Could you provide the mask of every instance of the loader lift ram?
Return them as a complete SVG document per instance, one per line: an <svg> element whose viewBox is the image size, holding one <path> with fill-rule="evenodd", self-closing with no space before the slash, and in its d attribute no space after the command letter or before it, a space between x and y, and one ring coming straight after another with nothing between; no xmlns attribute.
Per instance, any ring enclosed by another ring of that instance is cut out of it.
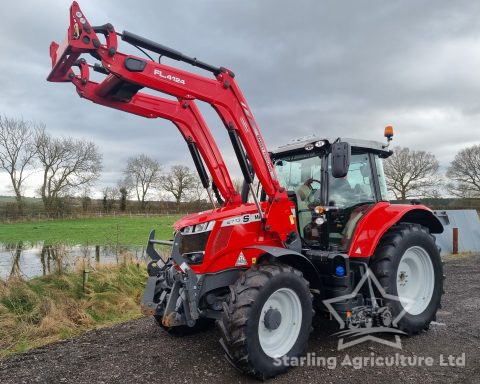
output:
<svg viewBox="0 0 480 384"><path fill-rule="evenodd" d="M387 200L381 160L391 155L388 145L362 140L340 138L333 140L319 138L293 143L272 152L268 150L246 100L230 70L208 64L130 32L117 33L111 24L92 26L75 1L70 9L70 23L65 41L60 45L53 42L50 48L52 68L48 81L73 83L79 95L95 103L148 118L168 119L178 128L186 142L203 185L207 191L215 209L182 218L174 224L175 232L173 241L156 240L152 231L147 252L152 259L148 266L149 276L142 301L143 312L154 316L160 326L170 332L195 330L208 321L216 320L222 334L220 342L229 361L244 372L260 378L270 377L288 370L275 358L299 356L306 348L314 311L327 311L326 301L352 293L358 282L367 277L369 284L354 297L331 304L350 328L394 325L409 335L424 330L435 317L443 291L443 276L441 260L432 233L442 233L443 226L428 208L420 204L391 205ZM218 147L194 100L209 103L218 114L227 130L245 182L242 193L236 192ZM213 76L203 76L140 57L118 52L118 38L142 49L201 68ZM386 293L404 298L398 301L379 297L379 291L372 287L368 272L374 274ZM164 262L155 250L155 243L172 245L171 257ZM102 75L104 80L97 82L90 79L90 68ZM401 312L406 314L395 325L391 320ZM252 186L254 178L258 179L261 190L255 191ZM142 92L143 87L159 92L159 96ZM86 54L98 61L92 65L82 56ZM390 141L394 131L388 128L385 135ZM176 100L163 98L162 93L174 96Z"/></svg>

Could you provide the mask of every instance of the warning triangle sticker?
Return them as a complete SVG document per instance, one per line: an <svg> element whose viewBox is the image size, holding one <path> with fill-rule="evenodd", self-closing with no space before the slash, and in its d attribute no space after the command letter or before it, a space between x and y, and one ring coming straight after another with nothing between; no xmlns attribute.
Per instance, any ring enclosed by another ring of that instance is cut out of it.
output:
<svg viewBox="0 0 480 384"><path fill-rule="evenodd" d="M235 266L240 266L247 265L248 263L243 253L244 252L240 252L240 253L235 264Z"/></svg>

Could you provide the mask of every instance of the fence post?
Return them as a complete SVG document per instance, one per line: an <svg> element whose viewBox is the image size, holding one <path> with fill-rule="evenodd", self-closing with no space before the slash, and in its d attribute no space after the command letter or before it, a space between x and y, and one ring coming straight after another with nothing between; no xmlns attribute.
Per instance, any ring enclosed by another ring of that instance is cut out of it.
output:
<svg viewBox="0 0 480 384"><path fill-rule="evenodd" d="M456 227L454 227L452 232L453 236L452 251L453 254L458 254L458 228Z"/></svg>
<svg viewBox="0 0 480 384"><path fill-rule="evenodd" d="M86 284L87 284L90 271L88 269L84 269L83 274L83 291L85 294Z"/></svg>

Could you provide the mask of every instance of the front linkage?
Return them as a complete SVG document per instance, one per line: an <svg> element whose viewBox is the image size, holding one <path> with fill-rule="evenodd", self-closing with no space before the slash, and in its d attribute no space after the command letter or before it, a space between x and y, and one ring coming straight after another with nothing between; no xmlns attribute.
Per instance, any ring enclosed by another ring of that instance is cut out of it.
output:
<svg viewBox="0 0 480 384"><path fill-rule="evenodd" d="M141 303L142 312L147 315L153 315L159 324L168 331L178 328L180 329L196 327L206 319L215 320L220 319L223 305L229 294L229 288L239 277L244 268L233 268L215 273L199 274L194 272L180 252L180 247L184 236L181 231L177 232L173 241L154 240L155 231L151 231L147 246L147 254L152 259L149 263L147 268L149 276ZM165 262L154 248L154 244L167 245L172 247L170 258Z"/></svg>
<svg viewBox="0 0 480 384"><path fill-rule="evenodd" d="M199 291L199 280L197 276L188 265L179 253L179 247L182 235L178 231L173 242L154 240L155 231L151 231L147 247L147 254L152 260L148 265L148 272L149 276L141 304L142 310L145 314L152 315L161 320L164 327L172 327L186 325L190 327L194 326L196 321L199 317L198 305ZM154 248L155 244L172 245L172 252L168 262L164 262L160 256ZM172 262L172 259L178 267L178 270Z"/></svg>

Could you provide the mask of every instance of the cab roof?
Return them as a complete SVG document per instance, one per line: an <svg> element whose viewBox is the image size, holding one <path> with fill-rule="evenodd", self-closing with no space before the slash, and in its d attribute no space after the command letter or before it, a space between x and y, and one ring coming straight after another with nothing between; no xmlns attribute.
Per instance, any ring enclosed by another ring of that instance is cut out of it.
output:
<svg viewBox="0 0 480 384"><path fill-rule="evenodd" d="M349 138L342 137L337 139L332 140L313 136L312 137L304 138L295 140L285 145L280 146L272 151L273 157L279 157L285 154L293 152L300 152L307 151L303 148L308 144L314 143L318 141L324 141L328 144L332 143L336 140L349 143L352 149L359 149L378 154L383 158L389 157L393 152L389 149L385 147L385 144L377 141Z"/></svg>

